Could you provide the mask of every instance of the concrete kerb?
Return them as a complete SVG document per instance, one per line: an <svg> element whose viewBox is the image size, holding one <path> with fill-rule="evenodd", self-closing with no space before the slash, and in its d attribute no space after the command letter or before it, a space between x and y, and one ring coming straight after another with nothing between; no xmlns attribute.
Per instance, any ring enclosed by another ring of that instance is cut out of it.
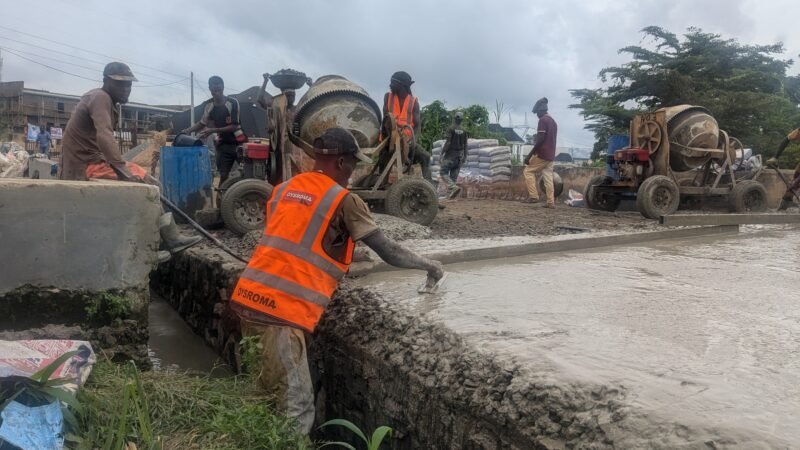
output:
<svg viewBox="0 0 800 450"><path fill-rule="evenodd" d="M718 226L690 227L646 232L627 233L615 235L593 236L571 239L564 239L512 245L506 245L430 253L423 254L427 257L447 264L513 257L535 254L580 250L611 246L636 244L658 240L735 233L739 231L738 225L722 225ZM390 265L382 261L353 263L349 276L359 276L374 272L398 270L403 270Z"/></svg>

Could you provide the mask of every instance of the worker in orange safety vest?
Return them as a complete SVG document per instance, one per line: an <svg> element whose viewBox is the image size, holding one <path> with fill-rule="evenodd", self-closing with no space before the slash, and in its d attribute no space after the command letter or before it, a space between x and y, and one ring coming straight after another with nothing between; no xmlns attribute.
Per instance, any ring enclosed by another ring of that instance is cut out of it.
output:
<svg viewBox="0 0 800 450"><path fill-rule="evenodd" d="M383 105L383 115L391 114L395 117L398 127L402 128L403 132L410 140L409 151L409 158L412 164L416 163L420 164L423 177L431 183L432 179L430 168L431 154L419 145L418 141L421 137L421 119L419 101L411 92L411 86L414 82L409 74L403 71L394 72L390 80L390 91L385 94Z"/></svg>
<svg viewBox="0 0 800 450"><path fill-rule="evenodd" d="M261 384L273 394L279 407L290 417L296 418L301 432L310 433L314 420L314 397L306 351L306 333L313 333L339 282L349 270L356 242L361 241L373 250L386 262L397 267L425 270L429 277L439 280L444 274L441 263L418 256L385 236L376 224L363 200L345 188L359 160L370 161L360 150L353 135L343 128L330 128L312 143L316 159L312 171L300 174L275 187L267 205L267 218L264 232L232 295L232 308L240 317L243 336L259 336L262 347L262 367L259 379Z"/></svg>

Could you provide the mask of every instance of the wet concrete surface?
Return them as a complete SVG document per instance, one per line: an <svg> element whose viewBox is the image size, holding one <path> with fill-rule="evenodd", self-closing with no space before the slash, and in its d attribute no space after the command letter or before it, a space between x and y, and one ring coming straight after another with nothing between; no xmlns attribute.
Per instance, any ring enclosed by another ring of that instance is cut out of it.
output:
<svg viewBox="0 0 800 450"><path fill-rule="evenodd" d="M439 322L463 336L468 343L501 359L510 360L546 377L566 383L599 383L621 388L625 393L625 401L642 421L639 432L667 428L678 440L707 441L722 447L757 446L790 448L800 444L800 309L797 292L800 281L800 228L788 226L747 226L739 235L666 240L640 245L540 255L446 266L450 276L441 293L421 297L415 290L424 278L418 271L376 273L358 280L386 297L409 306L429 320Z"/></svg>
<svg viewBox="0 0 800 450"><path fill-rule="evenodd" d="M155 370L161 370L185 372L189 371L220 376L232 375L232 371L213 350L204 342L203 338L195 334L178 313L162 298L152 292L149 308L149 354Z"/></svg>

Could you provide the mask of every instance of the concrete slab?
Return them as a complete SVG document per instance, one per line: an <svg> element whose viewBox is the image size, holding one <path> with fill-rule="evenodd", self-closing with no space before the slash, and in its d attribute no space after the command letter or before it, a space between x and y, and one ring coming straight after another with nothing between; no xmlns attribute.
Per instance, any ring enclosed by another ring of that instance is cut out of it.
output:
<svg viewBox="0 0 800 450"><path fill-rule="evenodd" d="M2 179L0 183L0 259L2 266L0 273L0 295L26 285L92 291L147 286L149 273L155 261L160 238L156 222L161 212L157 187L142 184L117 182Z"/></svg>
<svg viewBox="0 0 800 450"><path fill-rule="evenodd" d="M785 214L781 213L771 214L755 214L678 214L666 216L661 216L659 221L661 225L670 226L703 226L726 225L763 224L781 224L800 223L800 214Z"/></svg>
<svg viewBox="0 0 800 450"><path fill-rule="evenodd" d="M457 333L470 345L497 359L512 361L529 371L528 379L548 381L578 393L582 386L601 386L619 393L623 413L602 425L610 444L620 448L656 447L661 448L790 448L800 442L800 430L795 426L800 417L800 368L794 356L800 353L800 341L793 337L800 333L800 308L795 300L800 256L789 250L800 245L797 226L747 226L740 235L688 238L589 251L557 253L450 265L448 282L440 294L423 296L416 293L421 274L414 271L374 273L357 281L386 298L416 311L420 321L438 323Z"/></svg>

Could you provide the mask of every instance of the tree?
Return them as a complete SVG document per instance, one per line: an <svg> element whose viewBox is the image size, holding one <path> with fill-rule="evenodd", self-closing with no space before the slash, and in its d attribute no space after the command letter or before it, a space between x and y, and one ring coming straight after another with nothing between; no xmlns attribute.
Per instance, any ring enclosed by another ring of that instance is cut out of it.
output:
<svg viewBox="0 0 800 450"><path fill-rule="evenodd" d="M777 57L785 51L782 43L767 45L744 45L733 39L724 39L718 34L706 33L697 28L689 28L683 39L659 27L652 26L641 30L650 46L631 46L620 49L620 53L631 55L631 61L618 67L608 67L600 70L599 77L606 86L596 89L575 89L570 92L577 102L569 107L579 110L588 123L585 128L595 133L596 141L592 157L597 158L600 151L605 149L608 136L615 134L627 134L629 123L633 116L643 111L682 104L690 104L702 106L710 110L722 128L741 140L745 145L767 156L774 154L778 144L788 131L800 124L800 77L788 77L786 71L794 62ZM787 159L800 158L799 148L787 153Z"/></svg>
<svg viewBox="0 0 800 450"><path fill-rule="evenodd" d="M488 131L489 119L489 111L482 105L473 105L463 108L448 110L442 101L437 100L421 109L421 118L422 122L421 135L417 137L417 141L426 149L431 149L434 141L446 138L446 130L452 123L456 110L465 113L462 125L467 132L470 138L494 138L502 141L502 136Z"/></svg>

